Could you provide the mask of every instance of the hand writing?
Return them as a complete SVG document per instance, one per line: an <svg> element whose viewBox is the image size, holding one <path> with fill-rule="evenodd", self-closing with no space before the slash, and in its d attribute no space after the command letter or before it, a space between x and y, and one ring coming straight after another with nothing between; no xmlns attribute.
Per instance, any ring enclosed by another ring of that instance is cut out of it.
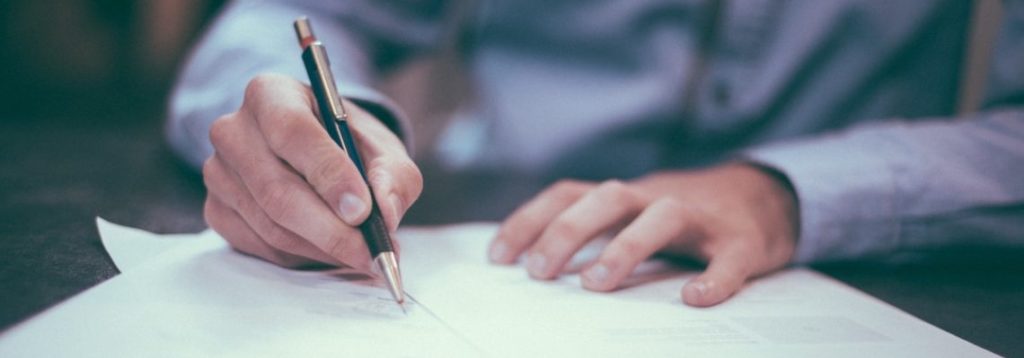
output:
<svg viewBox="0 0 1024 358"><path fill-rule="evenodd" d="M253 79L246 89L244 103L238 111L219 118L211 125L210 138L216 153L204 163L203 175L208 191L204 212L207 222L235 248L283 266L292 267L318 262L369 269L370 257L357 226L369 216L371 195L356 167L345 154L329 137L315 114L315 101L309 88L296 80L278 75L262 75ZM394 231L405 212L419 196L422 189L422 177L400 140L378 120L352 103L345 102L350 115L349 123L366 165L367 173L388 227Z"/></svg>

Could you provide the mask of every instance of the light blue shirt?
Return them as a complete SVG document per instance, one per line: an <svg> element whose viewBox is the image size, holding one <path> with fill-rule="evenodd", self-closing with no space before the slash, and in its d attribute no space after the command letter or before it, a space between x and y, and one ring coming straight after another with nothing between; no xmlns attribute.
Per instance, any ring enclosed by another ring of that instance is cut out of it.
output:
<svg viewBox="0 0 1024 358"><path fill-rule="evenodd" d="M754 161L784 173L798 194L801 220L796 262L836 260L956 245L1024 245L1024 5L1021 1L1005 2L1005 17L993 58L982 111L959 118L954 116L971 5L965 1L717 1L617 0L598 1L484 0L454 21L443 21L453 1L236 1L220 16L191 57L172 96L167 132L171 145L197 168L212 152L207 133L211 121L238 108L246 82L259 72L278 72L305 79L290 23L298 16L310 15L319 36L328 46L342 94L358 102L408 139L409 119L373 86L381 75L415 56L429 54L453 31L465 45L462 50L476 100L462 110L439 147L448 164L463 170L495 170L526 177L628 178L659 170L700 166L736 158Z"/></svg>

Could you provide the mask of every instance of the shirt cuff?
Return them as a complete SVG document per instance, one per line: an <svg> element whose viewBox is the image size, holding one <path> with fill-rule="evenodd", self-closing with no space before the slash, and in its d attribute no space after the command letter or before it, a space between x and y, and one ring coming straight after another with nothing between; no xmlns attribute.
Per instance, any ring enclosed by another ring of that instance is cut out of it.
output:
<svg viewBox="0 0 1024 358"><path fill-rule="evenodd" d="M793 261L800 264L828 261L839 261L888 253L897 249L900 228L896 205L899 171L895 164L886 160L885 149L889 145L869 136L853 135L843 135L770 145L749 150L743 154L742 159L773 169L786 176L792 185L799 203L800 225L796 250Z"/></svg>

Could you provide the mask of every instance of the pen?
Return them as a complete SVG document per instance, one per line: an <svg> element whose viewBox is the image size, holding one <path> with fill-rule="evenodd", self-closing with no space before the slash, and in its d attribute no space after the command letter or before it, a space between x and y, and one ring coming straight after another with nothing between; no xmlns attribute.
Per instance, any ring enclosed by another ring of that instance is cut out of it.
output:
<svg viewBox="0 0 1024 358"><path fill-rule="evenodd" d="M371 202L371 212L368 218L359 226L374 262L378 266L387 282L389 290L397 303L401 306L405 302L400 272L391 239L370 185L363 164L348 126L348 114L338 94L326 51L322 43L316 39L308 19L304 16L297 19L293 24L301 47L303 48L302 57L318 107L323 126L333 141L346 152L359 171L370 192Z"/></svg>

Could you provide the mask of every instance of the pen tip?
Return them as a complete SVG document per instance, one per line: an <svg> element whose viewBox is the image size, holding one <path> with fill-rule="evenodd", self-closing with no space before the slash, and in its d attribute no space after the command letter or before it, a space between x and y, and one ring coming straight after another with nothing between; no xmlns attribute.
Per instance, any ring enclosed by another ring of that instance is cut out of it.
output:
<svg viewBox="0 0 1024 358"><path fill-rule="evenodd" d="M387 287L391 293L395 301L400 304L404 302L405 299L402 287L402 281L400 272L398 266L396 257L393 252L389 251L379 254L375 259L375 260L381 273L384 277L386 281Z"/></svg>

